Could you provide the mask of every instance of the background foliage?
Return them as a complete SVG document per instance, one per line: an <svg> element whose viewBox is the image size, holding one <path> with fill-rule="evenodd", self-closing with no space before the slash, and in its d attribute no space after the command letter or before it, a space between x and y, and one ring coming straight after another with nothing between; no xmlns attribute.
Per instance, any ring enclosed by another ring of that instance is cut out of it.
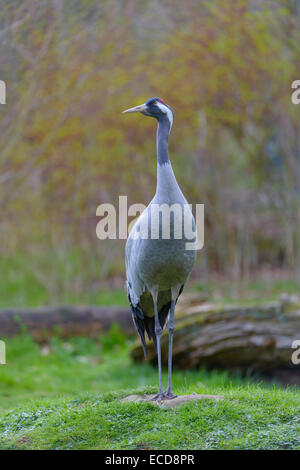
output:
<svg viewBox="0 0 300 470"><path fill-rule="evenodd" d="M134 0L84 0L13 0L2 6L0 13L1 79L7 82L7 104L0 107L0 127L2 146L0 154L0 191L1 211L0 226L1 276L15 284L20 276L31 276L57 301L67 290L76 293L99 288L99 282L112 278L119 287L123 282L123 241L98 241L95 234L97 205L104 202L117 203L119 195L128 195L130 202L149 203L155 190L155 127L153 121L139 116L122 116L121 110L143 102L151 96L160 96L174 108L175 121L170 140L170 152L175 171L189 202L204 203L206 212L205 247L200 254L196 274L203 279L216 272L238 281L252 276L264 267L286 269L292 278L299 274L300 248L299 232L300 214L300 135L299 108L291 103L291 82L299 78L300 40L300 5L295 0L230 0L226 1Z"/></svg>

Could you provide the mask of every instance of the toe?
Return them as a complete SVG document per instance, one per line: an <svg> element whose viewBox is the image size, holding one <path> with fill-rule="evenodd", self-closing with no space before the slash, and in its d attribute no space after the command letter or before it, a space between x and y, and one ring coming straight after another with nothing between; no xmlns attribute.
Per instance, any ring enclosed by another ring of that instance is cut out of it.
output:
<svg viewBox="0 0 300 470"><path fill-rule="evenodd" d="M164 398L167 399L173 399L177 397L177 395L175 395L171 390L171 392L167 390L166 391L165 393L164 391Z"/></svg>

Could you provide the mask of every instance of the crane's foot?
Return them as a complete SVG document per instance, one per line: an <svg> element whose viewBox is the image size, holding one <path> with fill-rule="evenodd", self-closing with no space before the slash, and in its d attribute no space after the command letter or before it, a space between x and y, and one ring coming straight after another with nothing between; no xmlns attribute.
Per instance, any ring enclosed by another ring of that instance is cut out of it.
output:
<svg viewBox="0 0 300 470"><path fill-rule="evenodd" d="M157 401L159 402L163 400L164 398L165 400L164 396L164 392L160 392L156 394L151 400L152 401Z"/></svg>
<svg viewBox="0 0 300 470"><path fill-rule="evenodd" d="M173 399L177 397L178 396L171 391L167 389L163 394L164 399L169 399L167 400Z"/></svg>
<svg viewBox="0 0 300 470"><path fill-rule="evenodd" d="M177 395L176 395L171 391L166 390L165 392L158 393L150 400L153 401L157 401L159 402L165 400L169 400L173 399L177 397Z"/></svg>

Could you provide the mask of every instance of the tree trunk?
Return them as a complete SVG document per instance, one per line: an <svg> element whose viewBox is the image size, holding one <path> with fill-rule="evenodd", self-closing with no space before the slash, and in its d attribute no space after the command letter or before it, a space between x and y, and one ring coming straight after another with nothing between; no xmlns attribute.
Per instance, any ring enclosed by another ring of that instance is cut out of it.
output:
<svg viewBox="0 0 300 470"><path fill-rule="evenodd" d="M86 335L92 337L96 337L101 333L108 330L113 323L117 323L126 334L132 334L136 331L128 308L118 307L76 306L61 306L59 307L45 307L33 309L10 309L0 310L0 339L14 335L23 331L27 331L38 341L43 341L48 339L52 335L58 332L63 337L68 337L78 335Z"/></svg>

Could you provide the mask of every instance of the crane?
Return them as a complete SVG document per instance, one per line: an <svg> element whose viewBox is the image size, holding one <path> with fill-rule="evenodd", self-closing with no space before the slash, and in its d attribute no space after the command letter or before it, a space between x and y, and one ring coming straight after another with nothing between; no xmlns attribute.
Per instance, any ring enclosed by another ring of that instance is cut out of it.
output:
<svg viewBox="0 0 300 470"><path fill-rule="evenodd" d="M130 113L139 112L144 115L155 118L158 124L156 140L157 150L157 182L155 195L149 205L142 213L130 231L126 244L125 251L127 286L127 292L133 320L142 343L145 357L146 351L145 330L148 336L149 340L153 339L158 358L158 371L159 387L158 392L153 399L159 401L176 397L172 390L172 352L174 329L174 317L175 305L186 283L194 264L196 256L196 249L187 249L186 242L192 240L185 235L184 225L192 224L195 242L195 222L189 206L177 182L169 159L168 148L168 140L173 121L174 114L170 106L165 103L161 98L155 97L148 100L143 104L123 111L123 113ZM163 392L162 381L161 350L161 336L168 316L169 349L168 356L168 388ZM161 209L166 207L170 209L176 208L180 210L169 210L169 217L165 217Z"/></svg>

